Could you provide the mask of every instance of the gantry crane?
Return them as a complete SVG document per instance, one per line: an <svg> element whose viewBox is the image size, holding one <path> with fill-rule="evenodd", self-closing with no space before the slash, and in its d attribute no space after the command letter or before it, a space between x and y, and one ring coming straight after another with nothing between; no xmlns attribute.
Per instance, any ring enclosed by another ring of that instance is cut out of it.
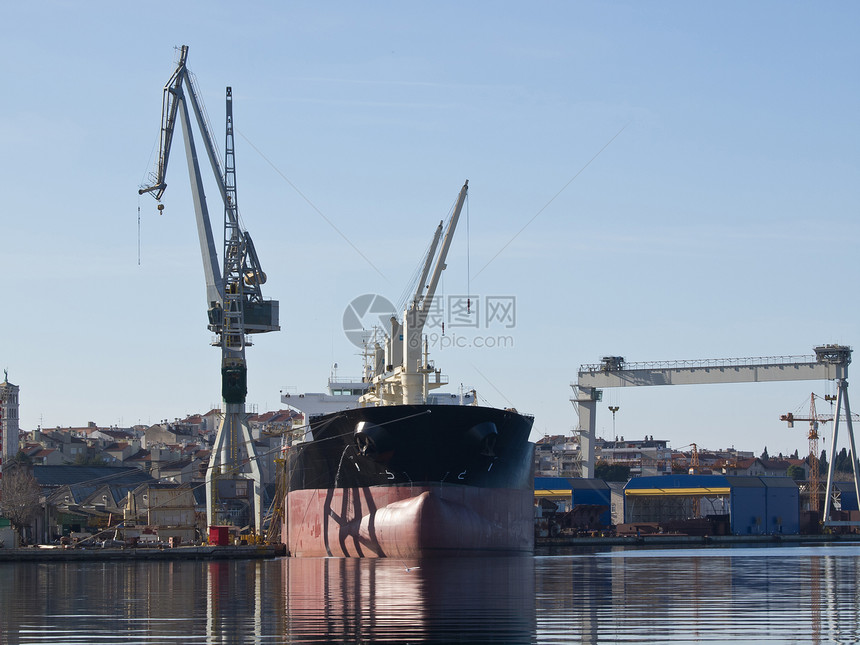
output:
<svg viewBox="0 0 860 645"><path fill-rule="evenodd" d="M212 345L221 348L221 385L224 410L211 452L206 478L207 521L209 525L224 524L253 525L259 535L262 529L261 474L245 411L247 384L246 346L251 344L246 335L280 330L278 301L262 299L261 286L266 280L249 233L241 228L238 215L231 87L226 88L226 140L223 172L216 145L197 90L186 64L188 47L182 45L177 67L163 90L162 119L158 162L149 185L141 187L139 194L150 193L157 199L159 212L164 209L161 199L166 189L166 175L176 121L182 125L198 231L204 265L208 310L208 328L217 335ZM224 206L223 273L219 265L203 185L203 180L192 130L191 112L192 112Z"/></svg>
<svg viewBox="0 0 860 645"><path fill-rule="evenodd" d="M833 488L834 462L840 419L844 418L848 427L848 437L854 468L854 492L860 499L860 463L857 458L848 393L847 372L853 350L848 346L827 344L814 347L815 356L786 356L726 359L704 359L639 363L628 363L621 356L605 356L600 363L580 366L576 383L571 385L575 394L571 399L579 418L577 430L580 440L582 477L593 478L594 466L595 415L597 403L602 399L602 388L668 385L790 381L823 379L836 381L837 395L825 497L830 501ZM847 522L830 520L831 503L824 507L823 520L824 526L836 526ZM847 525L860 525L860 522L848 521Z"/></svg>
<svg viewBox="0 0 860 645"><path fill-rule="evenodd" d="M794 422L809 422L808 440L809 444L809 509L813 511L820 511L820 465L818 447L818 431L819 425L833 420L834 414L817 414L815 404L816 395L811 392L810 399L810 411L808 417L797 416L793 413L788 413L780 416L780 420L788 422L788 428L793 428ZM860 420L860 415L852 414L852 420L856 421ZM835 397L825 396L826 401L835 400Z"/></svg>

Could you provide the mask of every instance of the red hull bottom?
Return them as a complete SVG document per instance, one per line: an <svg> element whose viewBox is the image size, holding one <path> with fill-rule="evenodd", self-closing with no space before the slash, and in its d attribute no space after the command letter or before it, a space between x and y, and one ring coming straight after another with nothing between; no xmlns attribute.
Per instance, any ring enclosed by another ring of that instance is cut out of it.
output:
<svg viewBox="0 0 860 645"><path fill-rule="evenodd" d="M530 553L534 546L533 493L527 490L500 489L453 485L417 485L405 486L296 490L287 494L287 513L283 533L290 555L301 557L388 557L407 558L488 553Z"/></svg>

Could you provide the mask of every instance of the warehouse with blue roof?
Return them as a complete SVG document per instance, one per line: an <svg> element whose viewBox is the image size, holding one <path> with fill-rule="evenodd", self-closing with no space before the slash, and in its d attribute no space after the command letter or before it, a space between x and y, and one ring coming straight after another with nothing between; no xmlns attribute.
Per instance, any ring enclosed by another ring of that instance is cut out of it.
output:
<svg viewBox="0 0 860 645"><path fill-rule="evenodd" d="M789 477L702 475L675 474L632 478L625 484L612 485L597 479L550 477L537 477L534 481L537 518L555 518L563 527L580 528L625 524L628 530L638 532L650 525L656 529L706 535L788 535L819 532L820 518L802 510L799 483ZM852 482L834 482L834 503L836 508L848 514L857 512L858 504Z"/></svg>
<svg viewBox="0 0 860 645"><path fill-rule="evenodd" d="M563 522L569 528L584 528L607 527L612 523L610 511L611 506L610 487L602 480L596 479L553 477L536 477L534 481L534 492L540 518L546 510L553 515L565 515Z"/></svg>
<svg viewBox="0 0 860 645"><path fill-rule="evenodd" d="M640 477L631 479L624 488L625 523L661 522L711 516L728 516L732 535L798 534L800 530L800 502L798 484L789 477L738 477L718 475L671 475L652 477Z"/></svg>

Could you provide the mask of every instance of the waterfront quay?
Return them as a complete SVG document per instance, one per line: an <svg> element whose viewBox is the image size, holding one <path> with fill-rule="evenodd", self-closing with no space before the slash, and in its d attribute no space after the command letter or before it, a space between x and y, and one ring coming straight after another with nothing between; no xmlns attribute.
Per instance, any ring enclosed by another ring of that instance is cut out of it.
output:
<svg viewBox="0 0 860 645"><path fill-rule="evenodd" d="M657 534L618 536L574 536L536 537L535 548L611 546L634 547L642 546L653 548L662 546L715 547L746 546L779 546L793 544L799 545L822 544L860 544L860 533L838 534L802 535L798 534L780 535L703 535Z"/></svg>
<svg viewBox="0 0 860 645"><path fill-rule="evenodd" d="M6 549L0 549L0 562L19 562L24 561L47 562L91 561L131 561L138 560L153 561L186 560L239 560L269 559L286 556L286 549L284 544L272 544L274 545L185 546L170 548L152 548L146 547L124 548L74 548L30 547Z"/></svg>

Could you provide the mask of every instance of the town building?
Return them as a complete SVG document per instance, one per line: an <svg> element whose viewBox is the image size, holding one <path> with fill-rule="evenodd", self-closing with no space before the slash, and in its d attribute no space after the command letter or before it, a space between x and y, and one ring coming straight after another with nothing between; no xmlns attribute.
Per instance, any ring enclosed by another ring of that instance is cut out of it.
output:
<svg viewBox="0 0 860 645"><path fill-rule="evenodd" d="M684 446L685 450L674 450L668 446L668 441L647 436L642 439L629 439L622 436L612 439L596 438L595 443L595 460L597 464L627 468L628 477L669 475L682 473L711 474L786 476L787 468L793 465L800 465L808 474L808 467L804 460L780 459L753 469L749 472L741 472L756 461L752 453L731 448L716 450L698 450L694 444ZM536 442L535 457L535 477L581 477L581 458L579 437L575 435L547 435Z"/></svg>
<svg viewBox="0 0 860 645"><path fill-rule="evenodd" d="M44 543L50 543L63 536L70 537L106 527L121 516L127 494L143 483L155 482L150 476L136 468L126 467L60 465L56 466L33 466L33 474L45 497L44 512L34 520L33 538Z"/></svg>
<svg viewBox="0 0 860 645"><path fill-rule="evenodd" d="M614 440L598 439L595 446L596 459L612 465L619 465L629 468L630 476L651 476L672 474L672 451L667 446L667 440L655 440L653 436L647 436L641 440L627 440L623 436Z"/></svg>
<svg viewBox="0 0 860 645"><path fill-rule="evenodd" d="M200 489L187 484L155 483L146 482L140 485L127 495L123 516L123 535L126 540L148 541L189 543L199 539L206 534L204 498Z"/></svg>

